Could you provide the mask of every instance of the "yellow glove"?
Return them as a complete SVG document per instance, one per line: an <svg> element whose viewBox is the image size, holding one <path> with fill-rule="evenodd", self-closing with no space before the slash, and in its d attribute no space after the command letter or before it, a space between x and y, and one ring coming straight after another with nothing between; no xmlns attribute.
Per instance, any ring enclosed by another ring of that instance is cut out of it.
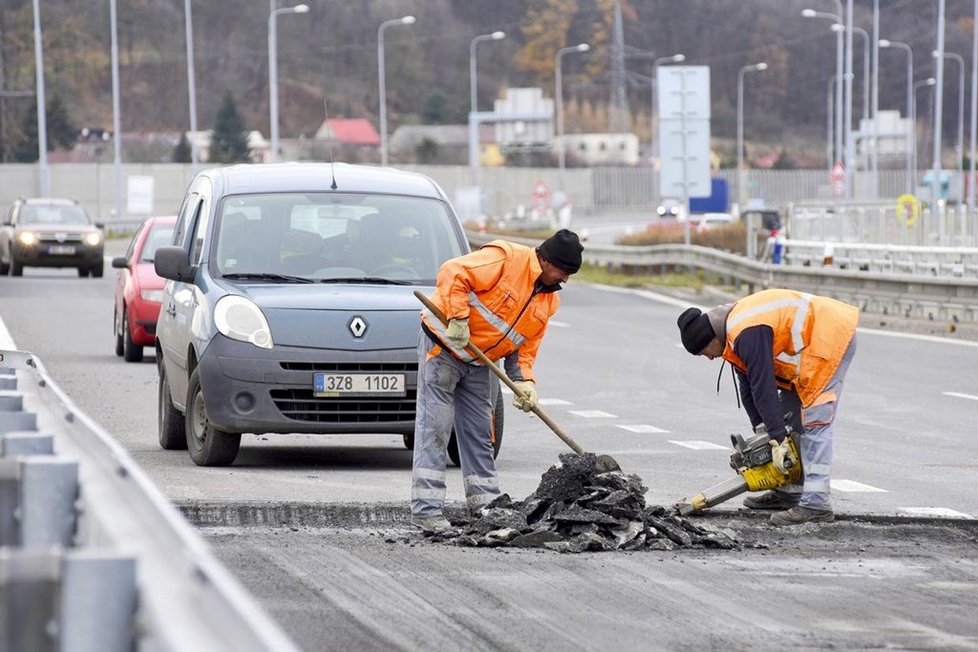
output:
<svg viewBox="0 0 978 652"><path fill-rule="evenodd" d="M787 476L791 470L798 462L790 447L788 436L779 443L774 439L770 439L769 443L772 448L772 460L775 467L778 471Z"/></svg>
<svg viewBox="0 0 978 652"><path fill-rule="evenodd" d="M468 319L451 319L446 330L446 337L451 343L460 348L465 348L469 342L470 335Z"/></svg>
<svg viewBox="0 0 978 652"><path fill-rule="evenodd" d="M521 393L514 395L513 406L526 412L530 412L538 403L538 396L535 389L535 385L533 381L515 381L514 384Z"/></svg>

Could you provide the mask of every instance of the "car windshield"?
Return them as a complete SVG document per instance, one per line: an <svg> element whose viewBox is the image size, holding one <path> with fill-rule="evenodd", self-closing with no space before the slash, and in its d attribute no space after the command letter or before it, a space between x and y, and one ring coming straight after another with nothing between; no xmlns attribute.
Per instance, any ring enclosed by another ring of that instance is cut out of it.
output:
<svg viewBox="0 0 978 652"><path fill-rule="evenodd" d="M171 240L174 226L170 224L157 224L152 226L150 231L147 235L140 253L139 262L147 263L154 261L156 251L159 247L169 245Z"/></svg>
<svg viewBox="0 0 978 652"><path fill-rule="evenodd" d="M342 282L434 284L440 263L463 252L449 207L440 200L403 196L344 193L278 193L232 196L225 198L220 208L215 243L212 249L217 268L224 277L274 282L275 275L301 277L321 282Z"/></svg>
<svg viewBox="0 0 978 652"><path fill-rule="evenodd" d="M70 204L60 205L26 204L21 209L18 220L20 224L57 225L86 225L90 223L88 217L80 206Z"/></svg>

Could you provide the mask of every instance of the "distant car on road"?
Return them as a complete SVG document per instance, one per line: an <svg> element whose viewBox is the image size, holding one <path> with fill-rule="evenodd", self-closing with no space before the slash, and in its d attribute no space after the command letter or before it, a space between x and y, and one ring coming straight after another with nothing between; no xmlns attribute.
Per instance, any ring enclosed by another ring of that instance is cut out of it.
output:
<svg viewBox="0 0 978 652"><path fill-rule="evenodd" d="M725 226L733 224L737 221L730 213L705 213L697 215L690 216L691 224L699 233L720 226Z"/></svg>
<svg viewBox="0 0 978 652"><path fill-rule="evenodd" d="M22 275L24 267L76 267L80 277L90 276L102 278L104 269L104 238L101 231L102 225L93 222L79 203L68 199L38 198L19 198L13 204L4 219L0 232L0 274Z"/></svg>
<svg viewBox="0 0 978 652"><path fill-rule="evenodd" d="M144 222L133 237L125 256L113 258L112 267L118 269L114 300L113 331L116 340L115 353L129 362L137 362L143 360L143 347L155 345L157 324L164 284L164 280L157 275L154 266L155 253L157 249L170 243L176 216L163 217L151 217Z"/></svg>
<svg viewBox="0 0 978 652"><path fill-rule="evenodd" d="M155 254L155 271L166 279L156 343L159 379L159 444L165 449L187 448L196 465L231 465L238 452L242 433L401 434L407 447L413 447L421 307L412 291L432 292L441 262L469 251L464 232L444 192L427 176L386 168L340 164L287 163L213 168L200 172L192 181L177 220L172 246L161 247ZM494 444L498 453L503 427L503 401L497 385L493 388Z"/></svg>
<svg viewBox="0 0 978 652"><path fill-rule="evenodd" d="M661 204L657 207L656 212L659 217L668 218L679 218L681 211L681 202L679 199L666 197L662 199Z"/></svg>

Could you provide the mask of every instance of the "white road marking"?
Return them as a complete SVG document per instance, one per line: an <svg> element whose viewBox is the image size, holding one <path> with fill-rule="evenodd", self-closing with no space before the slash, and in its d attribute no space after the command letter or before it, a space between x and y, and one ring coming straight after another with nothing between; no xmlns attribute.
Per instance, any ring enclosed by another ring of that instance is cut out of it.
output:
<svg viewBox="0 0 978 652"><path fill-rule="evenodd" d="M943 392L944 395L948 396L974 400L978 401L978 396L954 392Z"/></svg>
<svg viewBox="0 0 978 652"><path fill-rule="evenodd" d="M850 480L840 479L832 479L830 485L832 490L843 492L876 492L887 493L888 490L883 489Z"/></svg>
<svg viewBox="0 0 978 652"><path fill-rule="evenodd" d="M538 400L539 405L549 406L553 406L572 405L572 402L557 398L542 398Z"/></svg>
<svg viewBox="0 0 978 652"><path fill-rule="evenodd" d="M571 410L570 413L583 418L618 418L616 415L599 410Z"/></svg>
<svg viewBox="0 0 978 652"><path fill-rule="evenodd" d="M669 443L695 450L728 450L727 447L721 446L711 442L696 440L681 441L675 440L669 440Z"/></svg>
<svg viewBox="0 0 978 652"><path fill-rule="evenodd" d="M651 433L669 433L669 431L650 425L641 424L631 425L617 424L618 427L627 431L640 434Z"/></svg>
<svg viewBox="0 0 978 652"><path fill-rule="evenodd" d="M561 328L566 328L571 327L569 323L551 319L546 323L550 326Z"/></svg>
<svg viewBox="0 0 978 652"><path fill-rule="evenodd" d="M953 339L936 336L886 331L882 330L865 328L858 328L857 331L861 333L909 339L932 342L954 344L972 347L978 347L978 342Z"/></svg>
<svg viewBox="0 0 978 652"><path fill-rule="evenodd" d="M0 349L9 350L17 350L17 348L12 337L4 323L1 316L0 318Z"/></svg>
<svg viewBox="0 0 978 652"><path fill-rule="evenodd" d="M907 507L903 508L899 508L899 512L913 516L953 518L959 518L972 519L971 515L947 508L925 507Z"/></svg>

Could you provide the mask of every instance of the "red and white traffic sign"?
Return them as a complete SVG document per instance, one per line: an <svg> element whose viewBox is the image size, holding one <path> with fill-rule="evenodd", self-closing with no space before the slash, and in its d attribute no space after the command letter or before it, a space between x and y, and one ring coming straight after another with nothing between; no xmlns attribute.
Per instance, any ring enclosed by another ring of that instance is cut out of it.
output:
<svg viewBox="0 0 978 652"><path fill-rule="evenodd" d="M837 198L845 196L845 168L842 162L838 161L834 163L829 175L833 196Z"/></svg>
<svg viewBox="0 0 978 652"><path fill-rule="evenodd" d="M545 210L548 206L551 194L545 183L541 180L537 180L533 186L531 191L532 205L535 208L539 210Z"/></svg>

